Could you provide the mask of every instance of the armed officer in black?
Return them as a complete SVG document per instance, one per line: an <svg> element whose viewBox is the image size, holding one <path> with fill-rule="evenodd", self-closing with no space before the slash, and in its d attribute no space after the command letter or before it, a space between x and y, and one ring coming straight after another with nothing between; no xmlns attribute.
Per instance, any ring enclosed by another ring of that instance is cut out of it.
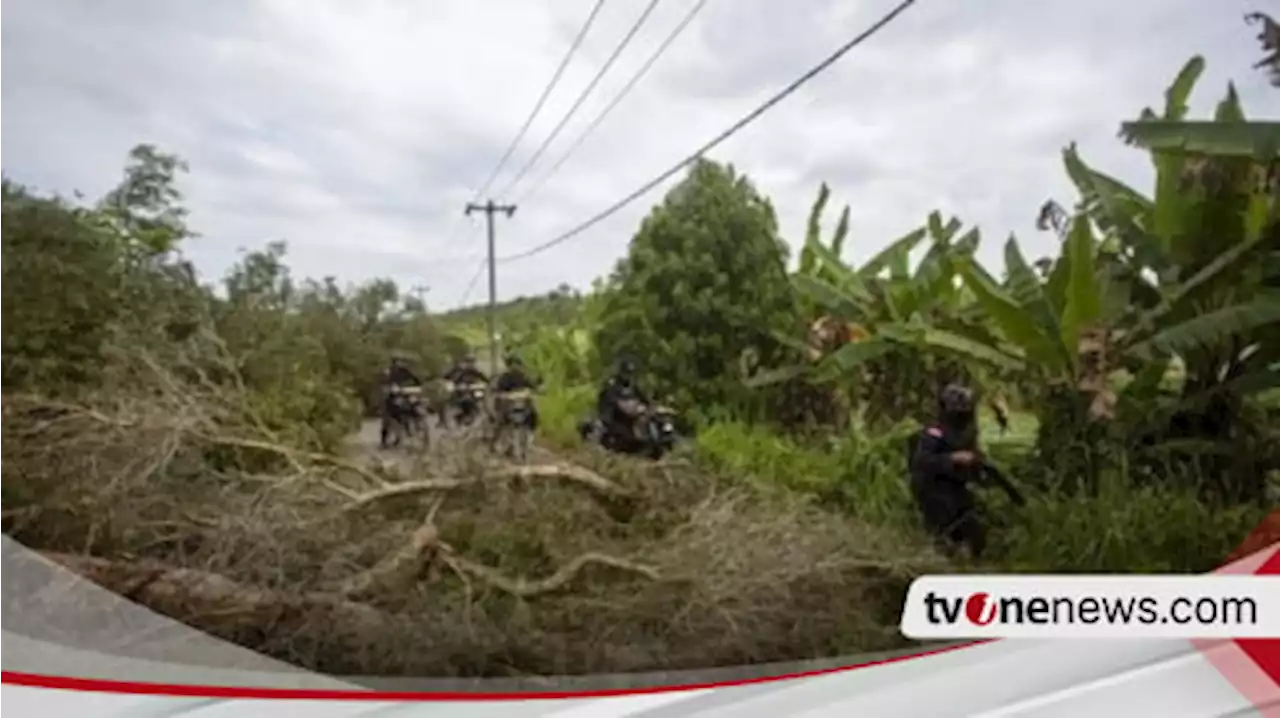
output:
<svg viewBox="0 0 1280 718"><path fill-rule="evenodd" d="M523 391L535 391L538 387L539 382L530 375L521 357L511 353L505 360L505 371L499 375L495 383L495 390L499 395ZM531 401L528 405L529 411L529 428L536 432L539 422L539 417L535 403Z"/></svg>
<svg viewBox="0 0 1280 718"><path fill-rule="evenodd" d="M966 387L953 384L944 387L939 397L938 421L922 430L916 441L910 463L911 488L927 529L934 535L943 549L950 552L963 544L974 558L980 557L986 546L985 531L977 515L975 500L970 488L971 483L991 481L1005 490L1016 504L1023 503L1022 497L1000 472L985 462L978 448L978 433L974 393Z"/></svg>
<svg viewBox="0 0 1280 718"><path fill-rule="evenodd" d="M636 381L637 363L631 357L624 357L619 361L614 375L607 380L597 396L597 409L598 415L607 432L616 437L632 437L635 418L621 409L621 402L628 400L635 400L646 405L650 402L638 386Z"/></svg>

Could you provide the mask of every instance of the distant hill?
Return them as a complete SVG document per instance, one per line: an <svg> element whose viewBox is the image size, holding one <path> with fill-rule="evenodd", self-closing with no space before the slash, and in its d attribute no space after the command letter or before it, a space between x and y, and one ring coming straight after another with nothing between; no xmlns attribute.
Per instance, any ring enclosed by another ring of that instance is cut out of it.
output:
<svg viewBox="0 0 1280 718"><path fill-rule="evenodd" d="M525 331L536 327L561 326L570 323L579 315L585 300L585 296L567 285L563 284L556 289L543 295L519 297L498 303L496 309L500 326L507 331ZM484 329L487 313L487 305L482 303L442 313L437 316L441 326L456 332L471 329Z"/></svg>
<svg viewBox="0 0 1280 718"><path fill-rule="evenodd" d="M498 332L506 342L519 341L521 337L527 337L537 330L567 326L573 323L583 310L586 296L564 284L545 295L519 297L496 304ZM487 304L478 304L438 314L435 319L443 331L462 340L478 357L486 370L493 370L488 364Z"/></svg>

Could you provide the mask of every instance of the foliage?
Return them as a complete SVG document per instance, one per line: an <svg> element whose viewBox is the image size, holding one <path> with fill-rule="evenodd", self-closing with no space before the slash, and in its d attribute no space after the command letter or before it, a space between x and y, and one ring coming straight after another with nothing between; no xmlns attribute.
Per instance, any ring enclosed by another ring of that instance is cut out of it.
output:
<svg viewBox="0 0 1280 718"><path fill-rule="evenodd" d="M109 359L117 348L143 349L161 361L181 361L213 382L243 381L250 393L246 400L269 429L313 448L334 448L362 413L377 409L379 371L393 350L408 354L423 375L438 375L452 344L417 300L403 298L394 283L382 279L343 289L334 280L295 282L285 263L286 244L277 242L243 256L224 278L222 298L198 283L193 269L180 257L181 244L197 236L185 226L186 210L176 183L187 164L146 144L132 150L121 184L90 206L42 196L6 179L3 189L4 321L3 377L5 390L70 395L93 389L103 381L138 382L137 372Z"/></svg>
<svg viewBox="0 0 1280 718"><path fill-rule="evenodd" d="M482 652L463 672L493 672L487 656L521 656L520 671L588 665L588 655L557 654L564 635L627 628L649 637L653 616L696 615L676 647L731 646L715 655L745 661L815 650L817 635L834 651L889 645L875 627L900 606L906 572L941 565L926 545L905 481L905 445L942 382L960 380L1019 399L1006 436L982 415L985 451L1028 488L1025 508L980 491L993 538L989 569L1043 571L1204 570L1257 521L1280 476L1277 394L1280 350L1280 227L1273 123L1248 122L1232 87L1210 121L1187 120L1187 100L1204 62L1193 57L1165 93L1165 106L1123 126L1122 137L1149 152L1158 175L1150 197L1093 168L1069 145L1061 160L1080 197L1073 208L1046 202L1040 217L1063 240L1058 255L1029 263L1014 237L1007 239L1000 279L975 260L980 232L937 212L859 267L841 258L852 231L848 206L825 241L821 221L832 190L820 187L795 272L790 272L771 203L731 166L701 160L646 218L612 276L585 295L567 287L497 306L505 350L518 351L543 381L541 441L607 473L635 500L620 508L530 482L511 490L491 481L446 509L452 561L465 551L498 566L547 573L585 538L651 560L678 579L646 586L604 579L581 596L528 601L473 587L459 567L378 597L424 633L392 632L401 668ZM286 591L310 589L389 555L420 522L426 505L361 521L344 503L386 480L337 456L360 418L378 407L378 371L391 352L407 353L426 377L486 338L483 307L436 315L385 279L354 286L292 277L283 241L245 254L214 289L202 286L180 252L193 238L177 183L186 165L145 144L131 152L121 185L91 204L44 196L6 179L3 188L3 382L6 393L6 499L34 517L23 534L51 546L158 555ZM656 464L601 457L581 447L575 430L609 364L622 352L638 355L647 387L703 421L672 459ZM850 419L816 435L778 431L800 412L828 421L847 408ZM619 664L647 665L646 650L675 666L700 658L654 642ZM426 631L465 627L429 661L418 656ZM449 476L488 471L456 457L430 469ZM842 328L837 342L814 345L814 319ZM352 671L373 650L330 653ZM486 636L467 635L474 604ZM260 566L263 548L282 556ZM734 626L752 625L749 642Z"/></svg>
<svg viewBox="0 0 1280 718"><path fill-rule="evenodd" d="M740 401L709 396L701 410L711 421L694 440L695 455L709 467L815 495L866 520L894 523L907 517L901 448L892 446L901 419L925 417L936 385L953 377L1017 398L1032 415L1024 438L989 447L1022 483L1036 482L1034 501L1006 528L999 552L1010 567L1068 565L1116 567L1129 560L1145 566L1172 566L1175 548L1199 566L1241 531L1274 489L1278 468L1275 402L1262 400L1276 389L1277 263L1275 186L1255 181L1268 161L1251 139L1250 149L1161 141L1146 143L1158 173L1155 192L1148 197L1088 165L1073 144L1063 151L1063 167L1081 195L1075 208L1045 205L1044 229L1053 224L1062 238L1061 254L1029 263L1013 236L1004 244L1005 275L998 279L974 259L980 234L936 213L860 267L850 266L840 256L851 235L847 206L826 239L821 216L832 192L823 184L813 206L798 267L790 276L800 317L825 316L857 329L856 339L834 347L814 365L797 359L811 346L797 332L800 322L779 322L775 363L720 368L719 379L749 375L748 386L841 392L858 416L851 428L818 440L779 435L769 426L778 414L743 413ZM1135 125L1161 129L1186 122L1186 100L1204 63L1195 57L1170 86L1162 113L1147 110ZM673 292L635 284L623 304L616 279L608 291L584 298L611 307L660 307ZM699 358L635 310L628 325L692 367ZM1210 123L1221 137L1247 126L1236 93L1230 88ZM1194 537L1176 527L1151 525L1162 501L1205 529ZM1032 522L1061 526L1063 537L1032 541ZM564 348L567 329L532 340ZM561 351L554 363L583 361L584 352ZM589 329L594 319L579 313L573 332ZM571 390L580 408L590 394L585 386ZM923 242L927 252L914 264L908 255ZM667 262L689 254L673 244ZM1082 502L1091 507L1085 515L1066 508ZM1255 129L1234 136L1256 137Z"/></svg>
<svg viewBox="0 0 1280 718"><path fill-rule="evenodd" d="M1185 374L1181 390L1175 398L1154 404L1135 397L1129 404L1133 415L1161 415L1169 422L1168 430L1148 427L1149 432L1235 444L1232 461L1217 461L1220 470L1233 476L1227 492L1259 497L1261 478L1278 459L1243 449L1247 443L1257 444L1255 433L1241 421L1250 415L1243 402L1248 395L1276 387L1275 362L1280 359L1280 296L1274 292L1276 259L1280 257L1280 195L1275 184L1259 180L1280 158L1280 125L1262 142L1247 139L1269 135L1249 130L1269 123L1247 123L1234 87L1229 87L1211 122L1186 122L1187 100L1205 64L1198 56L1187 63L1168 90L1162 116L1147 108L1137 122L1124 125L1131 140L1153 126L1170 139L1182 134L1185 141L1148 143L1157 173L1154 197L1148 198L1087 166L1070 147L1064 155L1068 172L1081 194L1081 212L1072 235L1083 237L1089 224L1098 228L1113 251L1099 253L1095 273L1103 278L1092 287L1082 280L1079 291L1104 296L1103 282L1117 288L1096 314L1105 328L1113 365L1154 377L1176 359ZM1224 136L1226 143L1196 143L1195 137ZM1147 391L1150 380L1132 384L1136 391Z"/></svg>
<svg viewBox="0 0 1280 718"><path fill-rule="evenodd" d="M94 207L77 206L59 197L41 197L28 188L6 179L3 185L3 279L4 315L3 378L5 389L38 386L55 392L100 378L103 348L117 330L127 326L140 332L139 340L149 342L158 328L171 339L190 334L201 303L192 268L173 254L179 243L193 234L184 226L180 192L174 187L175 175L186 168L180 160L144 144L131 152L123 180Z"/></svg>
<svg viewBox="0 0 1280 718"><path fill-rule="evenodd" d="M847 207L830 248L823 245L814 230L827 195L825 184L814 207L805 246L806 258L792 277L793 284L811 305L844 323L852 323L862 336L841 346L829 347L813 375L819 380L839 380L861 408L864 420L883 429L909 418L924 420L931 415L937 390L948 382L974 380L973 372L955 357L978 351L973 337L987 337L980 316L967 310L968 297L956 280L957 262L975 252L980 237L976 228L960 234L961 224L955 217L944 224L940 213L931 213L926 224L897 239L859 268L845 265L837 252L847 226ZM908 258L911 252L926 238L931 245L913 271Z"/></svg>
<svg viewBox="0 0 1280 718"><path fill-rule="evenodd" d="M1256 12L1246 16L1246 20L1250 23L1255 23L1260 26L1259 41L1265 54L1263 58L1257 63L1256 67L1265 69L1269 73L1273 85L1280 87L1280 25L1266 13Z"/></svg>
<svg viewBox="0 0 1280 718"><path fill-rule="evenodd" d="M730 167L702 159L645 219L631 244L628 256L618 264L606 290L594 342L601 356L611 359L627 352L640 358L648 378L659 393L688 408L740 403L742 373L737 359L750 349L766 364L784 350L773 334L796 322L796 304L786 282L786 246L778 236L775 211L746 178Z"/></svg>

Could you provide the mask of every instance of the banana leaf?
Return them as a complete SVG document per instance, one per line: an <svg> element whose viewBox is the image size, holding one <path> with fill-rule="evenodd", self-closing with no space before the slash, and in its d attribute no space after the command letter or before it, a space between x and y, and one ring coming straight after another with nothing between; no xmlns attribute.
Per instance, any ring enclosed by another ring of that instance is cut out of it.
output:
<svg viewBox="0 0 1280 718"><path fill-rule="evenodd" d="M1247 334L1256 329L1274 324L1276 331L1280 331L1280 301L1270 297L1265 297L1256 300L1219 309L1162 329L1146 340L1132 346L1129 351L1140 357L1184 354L1198 348L1219 345L1232 337Z"/></svg>
<svg viewBox="0 0 1280 718"><path fill-rule="evenodd" d="M804 274L796 274L791 276L791 281L794 288L801 294L827 310L835 313L839 316L850 318L860 314L860 308L859 299L837 287L824 279Z"/></svg>
<svg viewBox="0 0 1280 718"><path fill-rule="evenodd" d="M1032 316L1022 310L1020 306L992 281L975 270L976 263L970 261L962 264L958 270L979 303L999 328L1006 339L1021 349L1029 360L1052 370L1064 369L1064 357L1059 339L1048 334L1045 329L1038 326Z"/></svg>
<svg viewBox="0 0 1280 718"><path fill-rule="evenodd" d="M1120 135L1127 143L1158 153L1198 154L1227 157L1262 159L1274 158L1280 148L1280 122L1266 122L1258 121L1244 122L1140 120L1122 123Z"/></svg>
<svg viewBox="0 0 1280 718"><path fill-rule="evenodd" d="M763 370L744 380L743 385L749 388L762 388L787 382L810 372L812 367L806 364L800 364Z"/></svg>
<svg viewBox="0 0 1280 718"><path fill-rule="evenodd" d="M1078 357L1076 349L1081 331L1095 323L1099 318L1101 307L1099 292L1095 276L1093 231L1086 217L1077 215L1064 247L1064 260L1068 265L1068 279L1066 301L1061 320L1060 335L1068 360L1074 364Z"/></svg>
<svg viewBox="0 0 1280 718"><path fill-rule="evenodd" d="M870 279L876 276L886 267L894 270L904 264L910 253L926 235L926 229L921 227L896 240L865 263L856 271L866 279ZM894 275L898 275L895 270Z"/></svg>

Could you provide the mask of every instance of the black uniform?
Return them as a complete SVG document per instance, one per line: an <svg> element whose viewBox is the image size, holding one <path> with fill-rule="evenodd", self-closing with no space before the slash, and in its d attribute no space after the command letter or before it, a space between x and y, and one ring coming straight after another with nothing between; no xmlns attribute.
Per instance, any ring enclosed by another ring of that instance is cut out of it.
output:
<svg viewBox="0 0 1280 718"><path fill-rule="evenodd" d="M510 367L499 376L495 385L495 391L500 394L527 390L531 391L537 389L537 383L520 367ZM536 403L531 401L529 405L530 417L529 415L530 428L536 431L539 420Z"/></svg>
<svg viewBox="0 0 1280 718"><path fill-rule="evenodd" d="M537 384L527 373L519 369L508 369L501 374L496 381L495 388L497 392L504 393L535 389Z"/></svg>
<svg viewBox="0 0 1280 718"><path fill-rule="evenodd" d="M392 364L385 373L386 383L390 385L405 386L422 386L422 382L419 377L406 366L401 364Z"/></svg>
<svg viewBox="0 0 1280 718"><path fill-rule="evenodd" d="M383 407L384 417L399 418L397 414L398 408L394 397L390 391L390 386L422 386L423 382L415 373L404 364L392 363L383 374Z"/></svg>
<svg viewBox="0 0 1280 718"><path fill-rule="evenodd" d="M474 406L467 387L478 384L488 386L490 382L489 377L472 364L460 363L451 368L444 376L446 380L452 382L454 386L449 402L456 407L472 407L466 410L469 415L473 409L477 411L482 410L483 406ZM443 411L440 422L444 423Z"/></svg>
<svg viewBox="0 0 1280 718"><path fill-rule="evenodd" d="M980 556L985 547L985 532L975 512L975 503L969 484L978 478L982 467L977 463L967 466L957 465L950 454L958 451L975 449L974 443L965 439L964 432L949 431L939 424L925 428L918 436L910 464L911 488L927 529L949 550L958 544L968 545L973 556Z"/></svg>
<svg viewBox="0 0 1280 718"><path fill-rule="evenodd" d="M607 429L616 435L625 435L631 430L635 417L630 416L620 410L619 405L623 400L636 400L649 405L649 400L636 384L633 378L627 375L619 374L608 379L597 396L597 413Z"/></svg>
<svg viewBox="0 0 1280 718"><path fill-rule="evenodd" d="M444 376L445 379L452 382L457 385L480 384L488 384L490 380L487 375L474 366L470 367L458 365L451 369Z"/></svg>

